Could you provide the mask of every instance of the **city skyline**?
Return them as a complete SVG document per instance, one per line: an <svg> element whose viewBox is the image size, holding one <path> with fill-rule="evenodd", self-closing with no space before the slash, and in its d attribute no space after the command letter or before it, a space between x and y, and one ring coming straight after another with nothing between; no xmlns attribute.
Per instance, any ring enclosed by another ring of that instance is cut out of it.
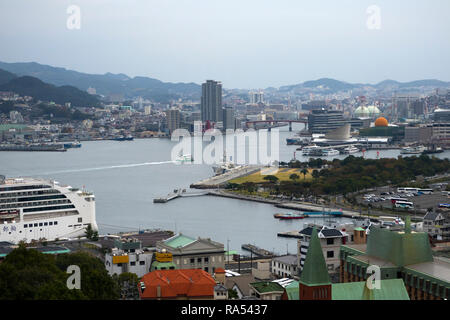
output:
<svg viewBox="0 0 450 320"><path fill-rule="evenodd" d="M354 83L377 83L388 78L403 82L420 79L439 79L447 82L450 68L450 44L443 40L450 25L445 15L449 8L449 2L438 1L432 6L422 2L396 3L381 1L375 4L380 10L380 28L369 29L370 7L373 3L366 1L357 4L344 2L339 4L331 2L316 4L285 1L275 4L271 2L221 3L215 2L209 3L188 1L163 3L134 1L132 6L115 1L97 2L78 1L73 4L80 8L80 29L68 29L66 25L71 14L67 12L71 3L7 1L1 4L0 17L9 28L3 28L0 37L4 46L0 60L9 62L30 61L59 66L88 73L124 73L130 76L147 76L167 82L190 82L201 83L207 79L219 79L230 88L255 88L278 87L326 77ZM22 10L24 4L30 10ZM19 25L17 21L28 21Z"/></svg>

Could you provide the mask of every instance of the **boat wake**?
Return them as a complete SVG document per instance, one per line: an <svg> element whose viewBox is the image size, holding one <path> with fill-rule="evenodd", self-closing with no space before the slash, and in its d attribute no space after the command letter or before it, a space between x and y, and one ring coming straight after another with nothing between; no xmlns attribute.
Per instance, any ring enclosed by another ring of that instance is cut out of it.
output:
<svg viewBox="0 0 450 320"><path fill-rule="evenodd" d="M72 173L85 172L92 171L105 170L121 168L127 168L143 166L157 165L175 163L175 161L162 161L160 162L149 162L133 164L116 165L110 166L99 167L89 168L77 169L65 170L48 172L37 174L33 174L36 175L49 175L65 173Z"/></svg>

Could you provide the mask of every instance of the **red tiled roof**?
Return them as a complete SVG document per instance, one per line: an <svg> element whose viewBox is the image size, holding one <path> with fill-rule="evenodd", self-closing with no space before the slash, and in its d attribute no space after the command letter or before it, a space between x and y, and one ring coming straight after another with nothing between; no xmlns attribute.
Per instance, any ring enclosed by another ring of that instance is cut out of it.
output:
<svg viewBox="0 0 450 320"><path fill-rule="evenodd" d="M225 270L222 268L216 268L215 271L215 273L225 273Z"/></svg>
<svg viewBox="0 0 450 320"><path fill-rule="evenodd" d="M161 290L161 295L159 298L164 298L168 299L175 298L178 296L197 297L205 297L214 295L214 287L216 283L209 273L199 269L186 269L182 270L156 270L147 274L142 277L141 281L145 283L145 289L143 293L139 287L139 294L142 299L151 299L158 298L157 294L157 287L160 286Z"/></svg>

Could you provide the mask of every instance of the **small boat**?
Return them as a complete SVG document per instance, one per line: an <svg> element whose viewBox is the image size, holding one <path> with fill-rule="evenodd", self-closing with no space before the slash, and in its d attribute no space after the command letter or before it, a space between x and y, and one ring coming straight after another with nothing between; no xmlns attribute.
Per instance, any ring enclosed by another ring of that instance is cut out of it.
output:
<svg viewBox="0 0 450 320"><path fill-rule="evenodd" d="M64 143L64 145L63 145L65 149L72 148L81 148L82 144L77 141L73 142Z"/></svg>
<svg viewBox="0 0 450 320"><path fill-rule="evenodd" d="M282 220L300 219L306 218L304 217L306 216L302 213L276 213L275 215L274 213L274 218L276 218Z"/></svg>
<svg viewBox="0 0 450 320"><path fill-rule="evenodd" d="M351 154L359 152L359 149L357 147L353 146L349 146L345 148L340 152L343 154Z"/></svg>
<svg viewBox="0 0 450 320"><path fill-rule="evenodd" d="M134 137L129 135L130 136L120 136L112 139L112 140L119 141L130 141L134 140Z"/></svg>
<svg viewBox="0 0 450 320"><path fill-rule="evenodd" d="M326 149L322 150L322 156L331 156L338 155L339 153L339 151L335 149Z"/></svg>
<svg viewBox="0 0 450 320"><path fill-rule="evenodd" d="M190 154L185 154L187 155L182 155L177 158L176 161L177 162L192 162L194 161L193 158Z"/></svg>
<svg viewBox="0 0 450 320"><path fill-rule="evenodd" d="M312 155L316 152L322 149L318 146L313 144L314 145L309 145L304 147L301 149L302 153L302 155Z"/></svg>
<svg viewBox="0 0 450 320"><path fill-rule="evenodd" d="M425 147L423 146L414 146L412 147L405 147L401 149L400 153L403 154L420 154L425 151Z"/></svg>

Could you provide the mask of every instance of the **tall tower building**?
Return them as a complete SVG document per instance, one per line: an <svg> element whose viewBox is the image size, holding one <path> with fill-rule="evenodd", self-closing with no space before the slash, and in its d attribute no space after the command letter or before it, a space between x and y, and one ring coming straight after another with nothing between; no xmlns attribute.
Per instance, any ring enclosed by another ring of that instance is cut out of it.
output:
<svg viewBox="0 0 450 320"><path fill-rule="evenodd" d="M235 124L234 109L231 107L227 107L223 108L223 128L226 129L235 129Z"/></svg>
<svg viewBox="0 0 450 320"><path fill-rule="evenodd" d="M169 130L169 132L171 135L173 131L179 128L180 128L180 111L177 109L170 109L166 111L167 122L167 126Z"/></svg>
<svg viewBox="0 0 450 320"><path fill-rule="evenodd" d="M202 121L204 122L208 120L214 122L223 121L222 98L222 85L220 82L212 80L208 80L202 84L201 109L201 113Z"/></svg>

